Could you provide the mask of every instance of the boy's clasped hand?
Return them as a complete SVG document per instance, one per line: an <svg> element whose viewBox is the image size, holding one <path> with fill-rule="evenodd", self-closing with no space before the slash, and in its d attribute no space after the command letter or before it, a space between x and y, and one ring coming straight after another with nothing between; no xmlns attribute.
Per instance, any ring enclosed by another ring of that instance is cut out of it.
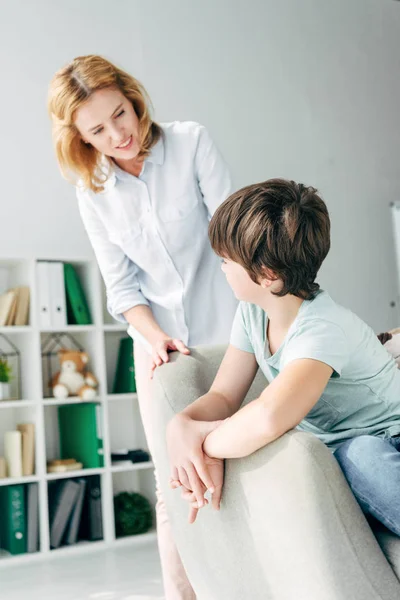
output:
<svg viewBox="0 0 400 600"><path fill-rule="evenodd" d="M170 487L174 489L181 487L182 492L181 497L189 503L189 512L188 517L189 523L193 523L196 519L199 509L205 506L209 503L205 496L207 491L211 493L211 503L214 510L219 510L221 499L224 474L224 459L211 458L203 451L203 444L208 434L215 430L223 421L196 421L181 413L171 420L167 428L167 442L168 452L171 469Z"/></svg>

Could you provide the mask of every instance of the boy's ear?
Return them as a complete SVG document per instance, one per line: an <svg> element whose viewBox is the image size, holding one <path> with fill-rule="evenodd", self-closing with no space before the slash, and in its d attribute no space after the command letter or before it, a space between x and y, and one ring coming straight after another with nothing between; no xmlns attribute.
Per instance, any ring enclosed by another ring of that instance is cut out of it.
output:
<svg viewBox="0 0 400 600"><path fill-rule="evenodd" d="M278 278L278 276L271 270L265 267L264 266L262 275L260 279L260 286L266 289L270 287Z"/></svg>

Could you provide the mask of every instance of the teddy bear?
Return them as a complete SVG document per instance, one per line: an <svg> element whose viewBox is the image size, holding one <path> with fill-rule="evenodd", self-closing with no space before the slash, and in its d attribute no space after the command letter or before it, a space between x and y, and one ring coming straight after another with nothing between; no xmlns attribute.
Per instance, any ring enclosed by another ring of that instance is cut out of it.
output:
<svg viewBox="0 0 400 600"><path fill-rule="evenodd" d="M87 352L66 349L59 349L58 355L60 363L60 371L55 374L51 382L51 387L55 398L64 398L77 395L83 400L91 400L95 398L97 394L96 389L98 386L98 382L95 376L85 369L89 359Z"/></svg>

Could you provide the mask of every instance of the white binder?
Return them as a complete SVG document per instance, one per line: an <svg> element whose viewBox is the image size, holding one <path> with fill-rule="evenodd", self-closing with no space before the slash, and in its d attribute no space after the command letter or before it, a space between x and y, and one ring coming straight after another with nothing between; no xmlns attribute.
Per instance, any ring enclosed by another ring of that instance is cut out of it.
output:
<svg viewBox="0 0 400 600"><path fill-rule="evenodd" d="M64 266L62 262L49 262L48 265L49 285L50 293L50 319L52 328L62 328L67 325L66 304L66 299L64 279Z"/></svg>
<svg viewBox="0 0 400 600"><path fill-rule="evenodd" d="M38 301L39 307L39 325L41 329L48 329L52 327L51 318L50 301L49 272L48 267L49 263L44 261L37 262L37 266Z"/></svg>

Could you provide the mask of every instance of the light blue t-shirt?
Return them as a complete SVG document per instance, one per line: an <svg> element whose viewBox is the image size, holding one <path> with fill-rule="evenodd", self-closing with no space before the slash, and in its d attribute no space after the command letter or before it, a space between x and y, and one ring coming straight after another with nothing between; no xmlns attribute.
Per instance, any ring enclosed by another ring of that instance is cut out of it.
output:
<svg viewBox="0 0 400 600"><path fill-rule="evenodd" d="M348 438L364 434L387 436L400 434L400 373L393 358L382 345L371 328L353 313L334 302L327 292L321 290L313 300L303 301L298 313L279 349L271 356L266 334L268 318L264 310L257 305L244 302L239 304L231 332L231 344L244 351L254 353L261 370L270 382L292 361L298 359L314 359L329 365L334 371L320 399L299 425L298 429L313 433L333 449Z"/></svg>

